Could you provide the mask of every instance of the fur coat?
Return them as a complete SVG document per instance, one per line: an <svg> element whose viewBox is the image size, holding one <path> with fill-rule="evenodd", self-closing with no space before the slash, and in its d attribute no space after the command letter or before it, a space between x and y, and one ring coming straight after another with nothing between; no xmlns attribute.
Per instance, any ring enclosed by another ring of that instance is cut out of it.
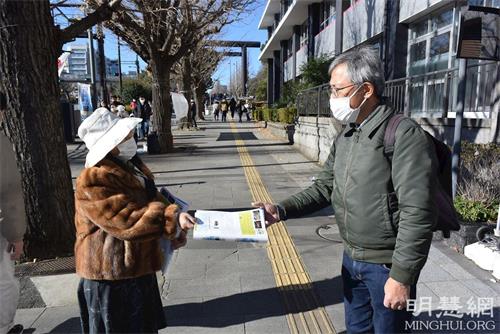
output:
<svg viewBox="0 0 500 334"><path fill-rule="evenodd" d="M83 278L95 280L115 280L133 278L152 273L160 269L162 261L162 254L159 245L159 239L163 235L170 239L174 238L176 234L179 209L176 205L165 204L160 194L156 192L156 198L150 200L145 188L132 172L108 159L104 159L94 167L84 169L76 181L75 202L75 214L76 236L75 249L76 271Z"/></svg>

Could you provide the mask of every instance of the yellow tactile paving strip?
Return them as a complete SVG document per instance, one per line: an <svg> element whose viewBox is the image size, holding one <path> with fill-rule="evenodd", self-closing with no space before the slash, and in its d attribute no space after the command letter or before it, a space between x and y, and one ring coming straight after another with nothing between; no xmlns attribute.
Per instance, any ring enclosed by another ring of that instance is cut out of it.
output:
<svg viewBox="0 0 500 334"><path fill-rule="evenodd" d="M325 310L321 305L313 289L310 277L295 246L293 241L282 221L268 228L269 242L267 248L268 255L271 262L277 286L283 298L288 323L291 333L336 333L332 323ZM231 129L234 134L236 144L244 170L247 181L254 201L273 202L272 198L263 183L259 173L255 167L252 159L233 122L231 122Z"/></svg>

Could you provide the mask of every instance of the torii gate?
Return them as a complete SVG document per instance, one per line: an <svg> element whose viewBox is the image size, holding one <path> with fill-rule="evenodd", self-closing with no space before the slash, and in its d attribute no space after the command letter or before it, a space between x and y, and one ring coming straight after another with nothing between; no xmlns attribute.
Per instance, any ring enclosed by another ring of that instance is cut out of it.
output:
<svg viewBox="0 0 500 334"><path fill-rule="evenodd" d="M242 56L242 65L243 73L242 77L243 89L243 95L246 96L247 94L248 70L248 63L247 48L261 48L261 42L251 41L232 41L214 40L209 43L210 45L222 47L228 47L232 48L237 47L241 48L241 52L226 52L226 55L231 56Z"/></svg>

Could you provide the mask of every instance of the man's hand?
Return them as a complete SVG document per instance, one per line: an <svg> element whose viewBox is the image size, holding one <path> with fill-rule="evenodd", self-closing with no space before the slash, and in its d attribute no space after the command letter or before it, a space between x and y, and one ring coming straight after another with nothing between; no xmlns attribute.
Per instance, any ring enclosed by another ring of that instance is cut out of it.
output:
<svg viewBox="0 0 500 334"><path fill-rule="evenodd" d="M410 286L401 283L397 281L390 277L389 277L384 287L384 291L385 295L384 300L384 306L390 309L397 310L401 310L406 309L407 301L410 296Z"/></svg>
<svg viewBox="0 0 500 334"><path fill-rule="evenodd" d="M196 223L196 219L187 213L183 212L182 211L179 215L179 224L183 231L184 230L185 231L193 228Z"/></svg>
<svg viewBox="0 0 500 334"><path fill-rule="evenodd" d="M258 202L255 202L251 203L252 206L258 208L263 208L264 210L265 217L266 223L267 226L271 225L279 221L279 217L278 210L276 205L271 203Z"/></svg>
<svg viewBox="0 0 500 334"><path fill-rule="evenodd" d="M12 261L19 260L23 252L23 240L17 240L19 241L9 242L7 248L7 252L10 253L10 257Z"/></svg>

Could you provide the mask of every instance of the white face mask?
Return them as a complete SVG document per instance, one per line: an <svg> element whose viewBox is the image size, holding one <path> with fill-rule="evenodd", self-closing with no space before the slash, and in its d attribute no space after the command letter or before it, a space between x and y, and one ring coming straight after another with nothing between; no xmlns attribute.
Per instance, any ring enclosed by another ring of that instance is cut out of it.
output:
<svg viewBox="0 0 500 334"><path fill-rule="evenodd" d="M117 147L120 151L119 156L124 159L128 161L129 160L134 156L136 155L137 151L137 145L133 137L118 145Z"/></svg>
<svg viewBox="0 0 500 334"><path fill-rule="evenodd" d="M360 85L350 96L344 97L336 97L330 96L330 109L333 116L335 118L342 123L346 124L355 122L359 114L360 109L367 99L365 97L363 101L357 108L351 108L350 101L351 97L355 95L362 85Z"/></svg>

